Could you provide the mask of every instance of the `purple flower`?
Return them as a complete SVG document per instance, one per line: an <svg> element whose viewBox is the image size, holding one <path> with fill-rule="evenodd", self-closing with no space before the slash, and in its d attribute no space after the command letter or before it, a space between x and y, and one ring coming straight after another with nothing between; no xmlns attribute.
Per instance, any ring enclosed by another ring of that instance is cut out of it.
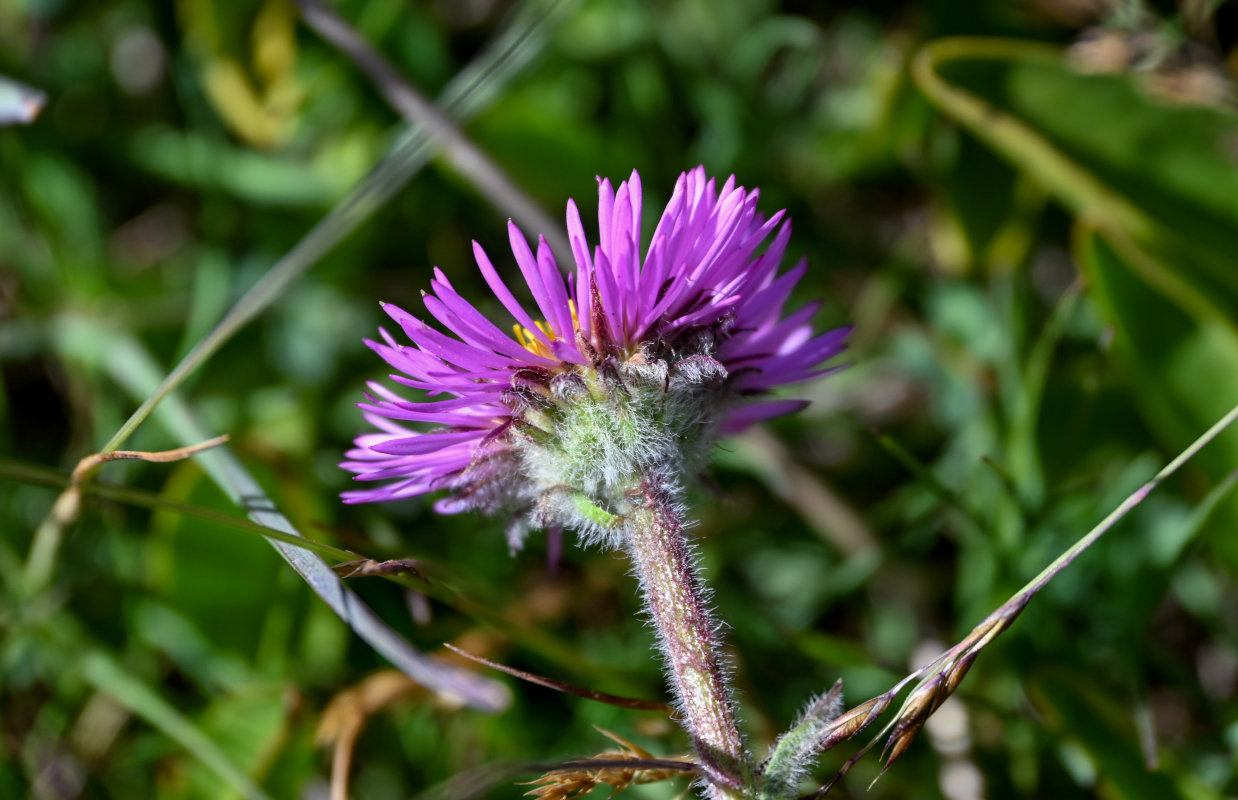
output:
<svg viewBox="0 0 1238 800"><path fill-rule="evenodd" d="M362 481L386 481L377 487L344 493L346 502L385 501L441 490L451 493L435 507L444 513L472 508L513 513L515 544L527 527L560 524L582 530L624 510L623 496L637 476L655 474L674 489L687 472L700 467L717 436L803 407L803 401L762 399L772 388L823 374L821 364L842 352L848 328L815 335L810 322L816 303L783 316L784 304L808 265L777 274L791 232L782 210L767 219L756 210L758 194L727 180L719 189L701 166L680 176L643 259L641 253L641 184L636 172L615 191L607 179L599 182L599 245L591 250L576 206L569 199L566 224L576 266L565 281L544 237L534 253L517 227L509 222L511 248L537 310L533 313L515 297L476 242L474 256L489 287L517 324L511 336L460 296L437 267L423 305L448 334L392 305L383 305L414 346L401 344L383 329L381 342L366 341L397 371L392 380L427 393L425 400L410 401L375 383L362 410L378 431L360 436L342 465ZM582 501L597 508L580 519ZM405 423L427 423L430 429L409 428Z"/></svg>

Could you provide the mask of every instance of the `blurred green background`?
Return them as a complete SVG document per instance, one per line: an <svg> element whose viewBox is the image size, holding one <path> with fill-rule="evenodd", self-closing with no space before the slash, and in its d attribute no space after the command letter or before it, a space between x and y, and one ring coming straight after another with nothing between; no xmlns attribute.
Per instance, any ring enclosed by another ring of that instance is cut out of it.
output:
<svg viewBox="0 0 1238 800"><path fill-rule="evenodd" d="M807 411L720 446L711 484L697 495L701 557L731 644L745 725L761 753L809 696L841 677L850 706L881 692L971 628L1238 401L1238 5L1197 0L1151 5L1063 0L836 3L684 0L510 5L486 1L344 0L334 9L426 97L461 96L460 81L506 31L524 35L513 56L467 85L460 131L556 221L571 196L591 218L597 174L617 180L641 170L648 232L680 171L697 164L760 189L765 212L787 207L796 225L790 250L813 263L798 299L824 298L820 326L856 325L848 370L789 394L813 399ZM310 29L289 1L0 0L0 74L45 91L48 105L32 125L0 128L0 728L0 798L326 798L335 740L359 732L350 771L353 798L404 798L491 763L556 761L610 749L596 724L661 757L684 753L686 740L661 714L599 705L512 681L513 705L498 715L463 708L404 685L258 536L172 508L173 503L244 516L196 462L105 464L100 482L146 490L157 504L87 496L79 516L32 551L60 490L45 483L103 447L160 378L328 212L360 224L352 234L328 227L329 252L199 367L178 391L209 434L228 433L237 459L302 534L376 559L415 558L439 590L432 599L377 576L347 580L386 622L428 652L447 640L515 667L620 695L666 696L626 563L618 555L566 545L556 564L542 535L510 558L499 521L435 516L426 501L345 508L338 459L364 424L354 404L385 365L360 343L381 324L380 299L414 310L434 265L499 320L470 257L474 237L508 270L504 208L454 159L439 154L386 199L412 133L361 68ZM1062 575L980 659L954 699L879 783L876 753L859 762L833 795L881 798L1222 798L1238 794L1238 503L1232 493L1238 434L1231 430ZM125 447L158 451L189 443L185 425L159 415L140 426ZM535 771L479 788L479 797L518 798ZM816 778L827 779L861 744L856 740L826 755ZM627 797L672 798L683 781L630 788Z"/></svg>

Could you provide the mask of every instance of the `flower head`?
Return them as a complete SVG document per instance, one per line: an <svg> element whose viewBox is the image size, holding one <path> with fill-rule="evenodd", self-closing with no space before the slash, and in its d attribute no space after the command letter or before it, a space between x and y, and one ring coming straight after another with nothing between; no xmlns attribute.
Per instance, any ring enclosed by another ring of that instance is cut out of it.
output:
<svg viewBox="0 0 1238 800"><path fill-rule="evenodd" d="M681 175L642 259L641 250L641 184L636 172L615 191L608 180L599 180L599 244L591 250L574 201L567 206L567 230L576 267L565 280L544 237L533 251L518 228L509 222L511 249L539 314L533 315L510 290L478 244L473 252L486 283L516 323L510 335L461 297L437 267L423 305L448 334L392 305L383 306L413 344L403 345L381 328L382 341L367 341L395 370L394 381L428 393L425 400L409 401L375 382L362 408L378 432L361 435L342 465L362 481L388 481L376 487L345 493L347 502L385 501L442 490L450 494L435 506L441 513L475 509L510 513L509 539L517 547L528 527L564 526L596 539L608 536L606 519L625 513L628 493L653 477L673 493L703 464L718 434L739 431L753 422L797 410L804 402L761 398L772 388L822 374L821 364L842 351L847 328L815 335L810 323L816 304L783 316L784 304L808 265L777 274L791 232L782 210L767 219L756 210L758 192L736 186L732 176L719 189L700 167ZM406 427L409 422L430 424L428 431Z"/></svg>

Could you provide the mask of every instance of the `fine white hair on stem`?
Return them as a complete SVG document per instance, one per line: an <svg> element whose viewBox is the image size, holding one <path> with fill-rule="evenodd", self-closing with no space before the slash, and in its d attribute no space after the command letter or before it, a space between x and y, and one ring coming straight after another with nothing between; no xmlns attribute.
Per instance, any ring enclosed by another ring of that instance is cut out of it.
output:
<svg viewBox="0 0 1238 800"><path fill-rule="evenodd" d="M658 645L681 722L692 738L703 769L701 780L711 798L737 798L750 796L752 772L748 750L737 726L732 677L734 665L722 646L722 631L710 606L711 592L700 575L698 547L687 536L683 524L684 506L678 484L656 474L631 493L633 508L625 522L626 544L641 590L646 615L658 633Z"/></svg>

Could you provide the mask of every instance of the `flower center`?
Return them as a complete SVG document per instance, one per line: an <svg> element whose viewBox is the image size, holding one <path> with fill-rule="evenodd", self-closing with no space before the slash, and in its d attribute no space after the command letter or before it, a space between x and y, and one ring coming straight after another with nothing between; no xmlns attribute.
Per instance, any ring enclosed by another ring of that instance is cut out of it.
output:
<svg viewBox="0 0 1238 800"><path fill-rule="evenodd" d="M552 350L531 331L516 323L513 327L514 334L519 344L536 355L548 358L554 358ZM535 325L547 338L552 341L556 338L556 334L549 324L543 321L535 321Z"/></svg>
<svg viewBox="0 0 1238 800"><path fill-rule="evenodd" d="M534 332L519 324L514 324L513 331L517 342L523 347L536 355L548 358L555 358L554 354L550 347L538 337ZM534 322L535 326L550 341L560 338L553 328L545 321L539 320ZM579 330L579 323L574 301L569 298L568 303L574 332Z"/></svg>

